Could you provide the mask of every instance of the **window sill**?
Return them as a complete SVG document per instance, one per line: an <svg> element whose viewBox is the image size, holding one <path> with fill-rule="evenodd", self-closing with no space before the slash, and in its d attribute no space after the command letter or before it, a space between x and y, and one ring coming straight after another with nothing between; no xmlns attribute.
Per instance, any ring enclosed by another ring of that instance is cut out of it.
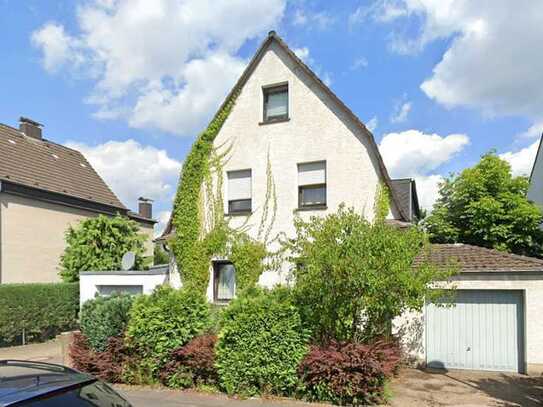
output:
<svg viewBox="0 0 543 407"><path fill-rule="evenodd" d="M224 307L228 306L232 300L216 300L216 298L213 302L213 305L217 306Z"/></svg>
<svg viewBox="0 0 543 407"><path fill-rule="evenodd" d="M242 212L235 212L225 213L225 216L231 217L244 216L250 216L254 213L251 211L244 211Z"/></svg>
<svg viewBox="0 0 543 407"><path fill-rule="evenodd" d="M282 123L290 121L290 118L287 117L287 118L280 119L270 120L263 121L258 123L260 126L264 125L268 125L278 123Z"/></svg>
<svg viewBox="0 0 543 407"><path fill-rule="evenodd" d="M326 209L328 209L327 205L314 205L316 206L312 206L300 207L295 209L295 212L314 211L328 210Z"/></svg>

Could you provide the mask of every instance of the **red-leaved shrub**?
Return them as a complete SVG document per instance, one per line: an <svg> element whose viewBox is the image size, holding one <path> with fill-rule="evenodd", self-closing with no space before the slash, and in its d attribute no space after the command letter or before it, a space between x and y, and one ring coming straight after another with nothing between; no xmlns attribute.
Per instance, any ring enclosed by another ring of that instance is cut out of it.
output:
<svg viewBox="0 0 543 407"><path fill-rule="evenodd" d="M102 380L112 383L117 383L122 382L123 369L128 358L122 337L109 337L105 351L101 352L95 351L90 347L87 337L80 333L76 333L70 346L69 352L72 360L73 367L81 371L86 372Z"/></svg>
<svg viewBox="0 0 543 407"><path fill-rule="evenodd" d="M325 346L312 346L309 352L299 366L298 373L302 383L304 396L309 400L318 401L328 401L339 404L363 405L382 402L384 386L386 379L395 373L400 363L400 354L399 347L393 342L378 341L370 345L347 342L332 342Z"/></svg>
<svg viewBox="0 0 543 407"><path fill-rule="evenodd" d="M201 384L212 385L217 384L218 376L215 366L215 345L218 338L214 335L205 335L196 337L182 347L172 352L171 359L160 372L160 379L162 383L170 387L183 388L193 387Z"/></svg>

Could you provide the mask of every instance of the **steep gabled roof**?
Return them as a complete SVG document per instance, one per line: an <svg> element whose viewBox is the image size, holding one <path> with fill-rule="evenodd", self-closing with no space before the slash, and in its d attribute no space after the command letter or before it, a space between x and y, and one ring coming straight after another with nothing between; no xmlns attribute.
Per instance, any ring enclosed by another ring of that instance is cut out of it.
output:
<svg viewBox="0 0 543 407"><path fill-rule="evenodd" d="M219 108L216 114L222 110L233 96L235 94L241 90L271 44L275 41L295 62L310 78L314 80L317 84L339 107L367 137L371 148L376 157L382 177L390 191L392 199L401 216L403 221L408 221L408 215L404 213L395 192L393 190L391 181L374 138L372 134L360 120L335 94L287 45L275 31L270 31L267 37L260 46L240 77ZM163 233L159 239L164 239L172 233L172 223L170 218Z"/></svg>
<svg viewBox="0 0 543 407"><path fill-rule="evenodd" d="M543 272L543 260L536 258L519 255L467 244L432 244L429 249L428 253L420 256L415 260L415 265L420 264L423 260L427 260L431 263L440 268L444 268L452 264L458 265L460 272L465 273L481 272L486 273L491 272L495 273L514 272Z"/></svg>
<svg viewBox="0 0 543 407"><path fill-rule="evenodd" d="M77 151L44 139L36 139L27 136L18 130L0 123L0 182L10 183L34 189L103 205L113 209L118 209L123 213L128 210L120 201L81 153Z"/></svg>

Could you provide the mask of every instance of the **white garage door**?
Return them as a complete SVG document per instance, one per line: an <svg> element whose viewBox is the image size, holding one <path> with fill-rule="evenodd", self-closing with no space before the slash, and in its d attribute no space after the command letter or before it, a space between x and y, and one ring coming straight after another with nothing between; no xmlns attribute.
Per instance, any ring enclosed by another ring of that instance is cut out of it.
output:
<svg viewBox="0 0 543 407"><path fill-rule="evenodd" d="M453 306L444 307L433 304L426 304L426 338L427 350L426 355L428 367L505 371L521 371L522 349L523 296L521 291L475 290L457 290Z"/></svg>

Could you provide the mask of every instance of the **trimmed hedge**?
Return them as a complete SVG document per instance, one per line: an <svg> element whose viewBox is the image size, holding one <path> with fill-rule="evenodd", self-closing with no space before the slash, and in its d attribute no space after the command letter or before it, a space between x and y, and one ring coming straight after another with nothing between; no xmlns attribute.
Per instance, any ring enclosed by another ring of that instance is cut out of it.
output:
<svg viewBox="0 0 543 407"><path fill-rule="evenodd" d="M89 346L94 350L102 352L106 350L109 338L122 336L127 326L129 319L129 313L134 300L134 296L123 294L118 294L108 297L98 297L84 303L81 312L80 330L87 338Z"/></svg>
<svg viewBox="0 0 543 407"><path fill-rule="evenodd" d="M77 325L77 316L79 309L79 283L30 283L26 284L0 284L0 346L20 345L22 341L22 335L24 330L26 342L35 342L47 340L62 332L74 329Z"/></svg>
<svg viewBox="0 0 543 407"><path fill-rule="evenodd" d="M270 290L255 288L248 291L241 297L234 300L224 312L222 326L216 348L216 362L221 388L230 394L250 395L265 394L290 395L294 393L298 385L297 368L308 350L309 332L302 327L302 322L298 311L292 302L289 291L283 287Z"/></svg>
<svg viewBox="0 0 543 407"><path fill-rule="evenodd" d="M133 352L141 357L141 363L131 367L131 371L135 376L148 377L156 380L160 368L167 362L172 351L183 346L196 336L200 335L210 328L210 307L205 296L197 292L185 289L178 290L165 286L160 286L150 295L143 295L136 298L130 312L130 318L125 335L128 347Z"/></svg>

